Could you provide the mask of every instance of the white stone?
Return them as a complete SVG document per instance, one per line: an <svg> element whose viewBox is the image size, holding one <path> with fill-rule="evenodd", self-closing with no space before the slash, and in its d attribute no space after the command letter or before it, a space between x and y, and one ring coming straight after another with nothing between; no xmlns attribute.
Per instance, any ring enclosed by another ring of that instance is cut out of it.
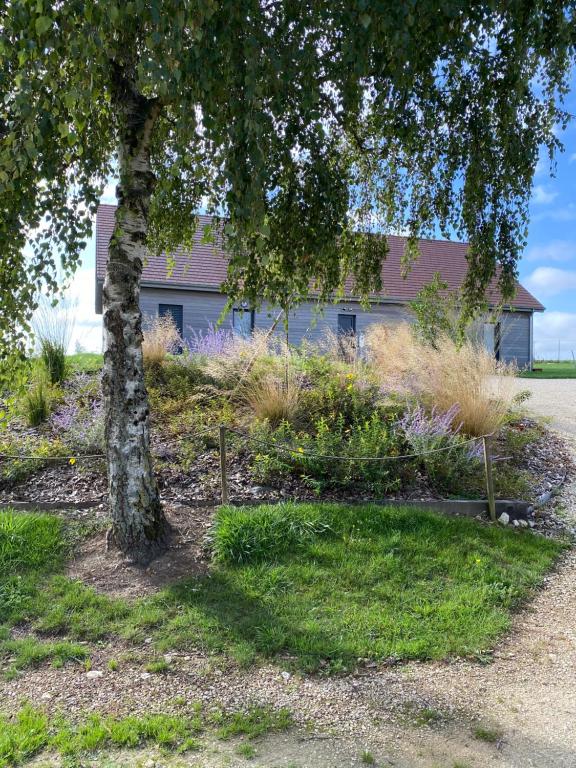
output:
<svg viewBox="0 0 576 768"><path fill-rule="evenodd" d="M501 524L506 525L509 523L510 519L509 515L505 512L504 512L499 516L498 520Z"/></svg>
<svg viewBox="0 0 576 768"><path fill-rule="evenodd" d="M282 671L281 676L285 682L289 681L291 679L291 675L290 673L286 671Z"/></svg>
<svg viewBox="0 0 576 768"><path fill-rule="evenodd" d="M103 671L97 670L91 670L86 673L86 677L89 679L98 679L102 677L103 677Z"/></svg>

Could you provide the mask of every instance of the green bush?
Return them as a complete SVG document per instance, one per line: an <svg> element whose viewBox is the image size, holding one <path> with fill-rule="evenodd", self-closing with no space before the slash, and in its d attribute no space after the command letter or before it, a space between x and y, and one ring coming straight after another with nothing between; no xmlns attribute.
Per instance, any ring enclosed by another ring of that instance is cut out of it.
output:
<svg viewBox="0 0 576 768"><path fill-rule="evenodd" d="M41 348L41 360L45 369L51 384L60 384L65 380L68 368L66 353L66 347L61 342L43 338L40 342Z"/></svg>
<svg viewBox="0 0 576 768"><path fill-rule="evenodd" d="M380 395L378 388L370 382L366 381L353 372L349 372L331 376L327 378L321 377L310 382L310 386L302 392L300 410L307 415L312 426L321 416L331 420L340 415L344 421L344 426L348 427L360 421L364 421L370 418L378 406Z"/></svg>
<svg viewBox="0 0 576 768"><path fill-rule="evenodd" d="M32 383L22 400L22 408L24 416L29 426L36 427L45 422L50 414L53 394L49 385L41 380Z"/></svg>
<svg viewBox="0 0 576 768"><path fill-rule="evenodd" d="M351 425L343 414L338 412L331 418L322 415L314 422L310 431L299 431L287 422L274 431L265 423L255 424L253 434L261 443L254 458L254 472L262 481L271 481L276 473L294 472L308 479L309 483L319 489L323 487L347 486L356 484L376 492L385 493L397 489L401 483L402 466L392 458L400 453L401 440L393 427L380 412L373 410L370 416ZM360 456L383 460L358 461ZM345 457L341 459L325 458L332 456Z"/></svg>

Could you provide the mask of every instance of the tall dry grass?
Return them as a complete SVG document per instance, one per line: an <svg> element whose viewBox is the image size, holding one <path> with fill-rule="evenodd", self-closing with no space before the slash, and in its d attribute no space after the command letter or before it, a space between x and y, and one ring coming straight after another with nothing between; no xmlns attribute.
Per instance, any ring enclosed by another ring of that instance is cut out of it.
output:
<svg viewBox="0 0 576 768"><path fill-rule="evenodd" d="M171 315L153 318L143 331L143 336L142 349L145 363L149 365L158 365L162 363L168 354L176 352L182 344L182 341L174 320Z"/></svg>
<svg viewBox="0 0 576 768"><path fill-rule="evenodd" d="M298 419L302 388L301 378L288 366L283 376L268 374L253 382L244 391L244 399L252 415L261 421L267 420L271 427L275 428L285 421L293 423Z"/></svg>
<svg viewBox="0 0 576 768"><path fill-rule="evenodd" d="M439 338L434 348L417 339L407 323L395 327L376 325L367 330L366 344L371 362L382 384L389 390L415 396L424 404L443 413L455 406L459 407L456 422L461 422L463 432L473 436L489 434L498 430L505 421L513 405L515 391L513 377L517 370L514 366L500 363L479 343L467 339L460 346L447 336Z"/></svg>
<svg viewBox="0 0 576 768"><path fill-rule="evenodd" d="M203 366L205 373L220 383L223 387L235 392L240 392L247 382L264 373L270 368L275 369L288 353L282 340L271 335L270 330L265 331L254 331L250 337L235 336L216 354L204 361Z"/></svg>

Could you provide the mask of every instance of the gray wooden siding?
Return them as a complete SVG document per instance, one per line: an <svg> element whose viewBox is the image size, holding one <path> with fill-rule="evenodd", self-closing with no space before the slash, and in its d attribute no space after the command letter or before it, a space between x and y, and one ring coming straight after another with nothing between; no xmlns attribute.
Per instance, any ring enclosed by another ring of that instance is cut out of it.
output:
<svg viewBox="0 0 576 768"><path fill-rule="evenodd" d="M157 317L160 303L183 305L183 329L185 338L189 338L194 330L204 332L217 323L226 303L226 298L221 294L214 292L197 292L168 289L143 287L141 291L140 304L145 323L147 319Z"/></svg>
<svg viewBox="0 0 576 768"><path fill-rule="evenodd" d="M531 364L530 312L519 312L503 312L500 320L501 332L500 355L502 361L509 362L513 362L521 368L528 366Z"/></svg>
<svg viewBox="0 0 576 768"><path fill-rule="evenodd" d="M411 320L411 314L407 308L398 304L373 304L368 312L356 302L342 302L336 305L330 304L319 310L315 302L306 302L290 311L288 327L290 344L299 344L302 340L319 341L328 329L336 332L338 325L338 314L356 314L356 331L360 336L369 325L382 322L394 324ZM183 306L183 326L185 338L190 338L194 331L204 332L217 323L226 304L226 297L215 292L198 292L142 287L140 305L145 319L158 316L159 304L174 304ZM269 330L280 312L279 308L264 305L255 315L255 329ZM231 328L232 319L230 314L224 318L221 328ZM285 331L282 320L275 331L279 335L284 335Z"/></svg>
<svg viewBox="0 0 576 768"><path fill-rule="evenodd" d="M336 333L338 325L338 314L356 314L356 330L360 337L371 324L378 323L396 324L414 319L406 305L386 303L372 305L369 310L364 310L358 302L343 301L338 304L328 304L320 311L314 302L306 302L290 311L289 328L289 342L296 345L305 339L314 342L319 341L328 328ZM226 297L216 292L205 292L143 287L141 291L141 310L146 317L158 316L159 303L183 305L183 325L185 338L190 338L194 331L204 332L217 323L226 304ZM503 312L501 319L501 359L507 362L515 362L520 368L529 365L531 357L530 342L530 312ZM264 305L255 315L255 329L269 329L280 312L278 308ZM232 318L229 314L224 320L221 327L232 328ZM282 321L275 332L279 335L285 334Z"/></svg>

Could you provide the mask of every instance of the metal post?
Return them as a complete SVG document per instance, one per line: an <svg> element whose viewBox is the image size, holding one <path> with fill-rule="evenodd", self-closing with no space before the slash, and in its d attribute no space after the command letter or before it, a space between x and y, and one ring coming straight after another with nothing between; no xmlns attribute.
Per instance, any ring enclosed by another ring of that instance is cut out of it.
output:
<svg viewBox="0 0 576 768"><path fill-rule="evenodd" d="M484 458L486 481L488 504L491 521L496 522L496 510L494 488L492 472L492 462L490 448L489 437L483 437Z"/></svg>
<svg viewBox="0 0 576 768"><path fill-rule="evenodd" d="M227 467L226 450L226 442L225 438L226 434L226 429L225 425L220 425L219 430L220 461L221 481L221 496L222 504L227 504L228 502Z"/></svg>

